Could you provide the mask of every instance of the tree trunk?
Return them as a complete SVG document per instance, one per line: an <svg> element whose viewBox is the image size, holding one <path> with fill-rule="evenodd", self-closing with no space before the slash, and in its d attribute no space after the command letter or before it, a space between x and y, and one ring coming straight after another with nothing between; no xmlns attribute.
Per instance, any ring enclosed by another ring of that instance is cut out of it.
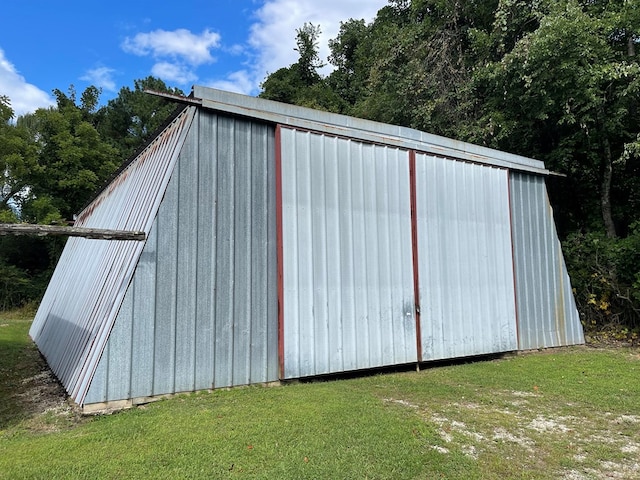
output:
<svg viewBox="0 0 640 480"><path fill-rule="evenodd" d="M635 57L636 53L635 50L635 46L634 37L635 36L631 35L628 37L627 44L627 53L629 57Z"/></svg>
<svg viewBox="0 0 640 480"><path fill-rule="evenodd" d="M617 236L616 230L612 215L611 202L611 188L613 172L612 163L610 144L608 138L604 138L604 170L601 188L601 206L602 216L607 236L610 238L616 238Z"/></svg>

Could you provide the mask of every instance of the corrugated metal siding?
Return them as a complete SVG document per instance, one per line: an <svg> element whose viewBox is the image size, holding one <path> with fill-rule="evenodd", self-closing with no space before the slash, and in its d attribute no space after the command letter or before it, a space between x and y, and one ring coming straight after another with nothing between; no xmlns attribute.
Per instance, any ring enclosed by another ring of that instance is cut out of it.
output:
<svg viewBox="0 0 640 480"><path fill-rule="evenodd" d="M513 232L519 327L519 348L523 350L585 343L583 331L554 223L552 210L547 195L544 178L511 172L511 193Z"/></svg>
<svg viewBox="0 0 640 480"><path fill-rule="evenodd" d="M483 166L422 154L416 154L416 191L419 277L420 283L419 292L421 308L421 334L423 361L516 350L517 344L512 254L509 209L508 174L506 170Z"/></svg>
<svg viewBox="0 0 640 480"><path fill-rule="evenodd" d="M277 286L275 214L274 128L262 124L220 116L201 110L180 154L176 168L118 317L86 402L90 403L236 385L273 381L278 380L277 333ZM131 362L120 362L119 357L131 357Z"/></svg>
<svg viewBox="0 0 640 480"><path fill-rule="evenodd" d="M52 369L75 401L81 403L105 345L144 243L133 241L89 240L82 238L69 238L30 330L30 334L47 360ZM179 151L196 109L190 106L109 185L78 217L75 226L142 231L149 232Z"/></svg>
<svg viewBox="0 0 640 480"><path fill-rule="evenodd" d="M412 257L408 151L313 133L282 128L281 133L284 305L284 378L292 378L417 361L417 352Z"/></svg>

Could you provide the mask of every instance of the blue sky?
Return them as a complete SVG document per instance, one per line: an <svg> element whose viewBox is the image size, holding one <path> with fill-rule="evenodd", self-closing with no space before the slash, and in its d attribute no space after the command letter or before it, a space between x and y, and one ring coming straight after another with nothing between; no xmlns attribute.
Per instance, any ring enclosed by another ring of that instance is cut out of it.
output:
<svg viewBox="0 0 640 480"><path fill-rule="evenodd" d="M38 0L6 0L2 6L3 20L0 32L0 95L8 96L17 115L53 104L52 90L56 88L65 91L73 84L79 93L91 84L102 88L102 103L114 97L123 86L133 87L133 81L151 75L161 78L170 86L179 87L188 94L193 84L215 87L251 95L259 94L259 86L267 74L296 61L295 30L308 21L321 27L320 52L324 61L328 55L327 41L337 35L340 22L353 18L372 20L380 8L387 4L386 0L188 0L182 2L140 1L81 2L76 0L61 2Z"/></svg>

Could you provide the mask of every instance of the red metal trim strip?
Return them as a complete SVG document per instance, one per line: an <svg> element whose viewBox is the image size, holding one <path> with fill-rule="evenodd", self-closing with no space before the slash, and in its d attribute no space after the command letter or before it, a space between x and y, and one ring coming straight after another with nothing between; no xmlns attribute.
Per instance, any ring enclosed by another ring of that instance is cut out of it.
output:
<svg viewBox="0 0 640 480"><path fill-rule="evenodd" d="M410 203L411 213L412 247L414 286L415 310L416 330L417 361L422 362L421 323L420 299L419 290L420 283L419 278L418 247L417 218L417 201L416 194L417 190L416 167L416 150L409 150Z"/></svg>
<svg viewBox="0 0 640 480"><path fill-rule="evenodd" d="M514 296L515 315L517 348L520 350L520 324L518 312L518 299L517 284L514 237L513 212L513 208L511 190L512 183L511 182L511 171L507 170L508 205L509 211L510 228L511 248L512 270L513 274Z"/></svg>
<svg viewBox="0 0 640 480"><path fill-rule="evenodd" d="M276 177L275 181L276 189L276 224L277 246L278 305L278 348L279 378L284 379L284 304L283 259L283 215L282 192L282 156L281 133L281 125L277 125L275 133L275 171Z"/></svg>

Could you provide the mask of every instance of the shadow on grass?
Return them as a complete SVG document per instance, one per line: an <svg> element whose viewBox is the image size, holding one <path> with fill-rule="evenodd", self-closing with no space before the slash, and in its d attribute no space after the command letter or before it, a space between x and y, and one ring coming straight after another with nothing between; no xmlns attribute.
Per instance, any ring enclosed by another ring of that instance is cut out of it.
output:
<svg viewBox="0 0 640 480"><path fill-rule="evenodd" d="M66 395L63 388L52 373L35 345L28 336L28 329L31 322L23 320L0 320L0 431L5 430L18 425L23 421L64 404Z"/></svg>
<svg viewBox="0 0 640 480"><path fill-rule="evenodd" d="M487 362L508 357L515 356L518 352L512 351L484 354L466 357L434 360L427 361L368 368L364 369L359 369L300 378L280 380L283 383L313 383L373 377L383 374L388 374L412 372L435 368L473 363Z"/></svg>

